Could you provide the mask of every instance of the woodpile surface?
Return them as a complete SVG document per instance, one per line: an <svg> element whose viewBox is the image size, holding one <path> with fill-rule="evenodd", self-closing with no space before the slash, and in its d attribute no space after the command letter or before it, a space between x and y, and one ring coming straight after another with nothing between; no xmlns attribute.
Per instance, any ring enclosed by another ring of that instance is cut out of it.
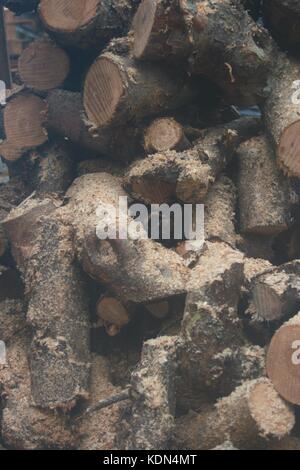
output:
<svg viewBox="0 0 300 470"><path fill-rule="evenodd" d="M0 446L9 449L154 450L296 450L300 448L299 418L300 394L300 92L300 9L298 1L263 0L8 0L0 3L15 13L34 12L45 32L22 52L18 62L18 78L0 108L0 156L8 167L9 181L0 185ZM200 206L204 211L203 240L195 240L178 228L175 208L191 208L190 232L200 230L196 222ZM171 228L168 234L159 213L147 213L148 208L158 210L169 207Z"/></svg>

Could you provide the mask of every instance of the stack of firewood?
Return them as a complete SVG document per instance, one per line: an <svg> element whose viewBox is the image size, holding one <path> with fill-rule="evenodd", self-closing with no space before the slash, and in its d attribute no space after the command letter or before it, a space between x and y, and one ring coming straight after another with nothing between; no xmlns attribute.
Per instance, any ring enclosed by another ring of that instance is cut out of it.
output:
<svg viewBox="0 0 300 470"><path fill-rule="evenodd" d="M300 6L296 0L215 0L7 0L0 3L18 13L36 10L46 34L26 48L18 62L18 82L8 94L0 119L0 154L9 168L10 181L0 186L1 229L0 234L0 339L6 346L6 359L0 367L1 419L1 444L12 449L300 449L297 408L300 404L300 188L300 63L297 58L300 40ZM118 208L121 197L129 197L129 204L205 204L205 241L203 246L184 238L110 237L101 241L95 232L99 222L99 208ZM258 117L248 115L245 110L256 106Z"/></svg>

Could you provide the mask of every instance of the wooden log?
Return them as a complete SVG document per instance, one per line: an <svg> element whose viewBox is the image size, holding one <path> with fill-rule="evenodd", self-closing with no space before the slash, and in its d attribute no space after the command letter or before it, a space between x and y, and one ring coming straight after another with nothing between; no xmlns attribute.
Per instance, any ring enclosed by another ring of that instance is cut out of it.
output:
<svg viewBox="0 0 300 470"><path fill-rule="evenodd" d="M127 419L122 421L122 428L119 437L121 444L121 448L128 450L149 450L153 449L162 450L168 449L173 430L174 422L175 404L176 400L175 395L175 381L178 362L178 355L180 347L180 340L175 337L161 337L144 342L142 357L137 369L133 372L131 382L131 390L132 402Z"/></svg>
<svg viewBox="0 0 300 470"><path fill-rule="evenodd" d="M75 256L72 230L58 219L54 213L59 203L54 198L44 198L40 201L29 199L11 213L4 223L11 242L15 259L23 275L29 299L27 319L34 331L30 352L30 362L33 403L43 408L59 408L67 410L75 406L78 400L88 396L89 365L89 312L85 289L85 282L81 272L75 261ZM32 256L33 251L36 255Z"/></svg>
<svg viewBox="0 0 300 470"><path fill-rule="evenodd" d="M59 0L41 0L39 7L39 16L45 28L51 36L53 36L57 42L66 46L70 46L89 51L93 48L96 53L112 38L125 35L128 31L134 12L136 1L104 0L67 0L63 2Z"/></svg>
<svg viewBox="0 0 300 470"><path fill-rule="evenodd" d="M0 4L9 9L15 13L20 14L30 12L34 10L35 10L38 5L40 0L0 0Z"/></svg>
<svg viewBox="0 0 300 470"><path fill-rule="evenodd" d="M265 125L275 149L279 164L285 173L289 176L293 176L300 177L299 142L299 112L300 108L299 89L299 76L300 68L297 62L283 55L279 55L276 65L270 78L268 98L264 104L263 109Z"/></svg>
<svg viewBox="0 0 300 470"><path fill-rule="evenodd" d="M135 40L135 53L138 58L154 58L155 53L157 59L179 59L183 56L189 59L189 68L192 73L206 75L223 89L232 104L253 105L265 99L267 82L272 66L276 47L264 28L256 24L244 9L239 0L206 0L197 4L172 0L164 0L156 2L149 0L144 0L138 10L134 20Z"/></svg>
<svg viewBox="0 0 300 470"><path fill-rule="evenodd" d="M278 234L283 231L287 230L292 221L291 217L290 202L288 183L278 169L272 147L265 136L261 136L247 141L240 146L238 150L239 166L239 174L238 179L240 227L242 233L273 236Z"/></svg>
<svg viewBox="0 0 300 470"><path fill-rule="evenodd" d="M186 293L186 283L189 273L182 260L177 254L151 239L131 239L127 232L128 239L119 239L119 218L126 216L124 212L117 213L116 220L117 227L115 227L115 218L114 209L118 210L120 198L128 196L123 189L121 179L106 173L94 173L77 178L66 194L69 203L60 210L64 219L75 228L75 239L78 255L86 272L92 277L108 286L115 295L126 304L127 302L142 303L163 300L177 294ZM108 239L101 241L96 234L96 230L99 224L103 222L101 216L97 214L97 210L111 211L112 218L108 217L107 222L107 228L111 227L112 231L108 233ZM135 222L128 218L135 235L138 230Z"/></svg>
<svg viewBox="0 0 300 470"><path fill-rule="evenodd" d="M46 110L46 103L40 98L27 91L22 91L11 96L3 112L3 116L4 130L6 139L0 145L0 155L5 159L9 161L14 161L19 159L26 152L45 143L48 139L46 131L44 127L44 114Z"/></svg>
<svg viewBox="0 0 300 470"><path fill-rule="evenodd" d="M98 302L97 301L96 311L98 318L102 320L104 324L107 333L111 336L115 336L120 333L121 329L129 323L131 319L131 313L129 309L125 306L117 299L113 297L105 296L101 296Z"/></svg>
<svg viewBox="0 0 300 470"><path fill-rule="evenodd" d="M298 405L300 404L300 397L299 388L300 380L299 376L300 354L300 315L299 313L280 328L273 337L267 353L267 360L266 364L268 377L269 377L278 393L289 402Z"/></svg>
<svg viewBox="0 0 300 470"><path fill-rule="evenodd" d="M0 366L0 380L1 396L3 399L3 407L1 419L1 432L2 440L8 448L23 450L62 449L76 448L76 438L68 424L67 417L62 414L58 414L51 411L46 411L36 407L32 404L31 391L30 365L28 360L28 356L30 347L30 332L25 330L20 333L8 346L7 351L7 366Z"/></svg>
<svg viewBox="0 0 300 470"><path fill-rule="evenodd" d="M139 160L133 163L128 172L125 181L125 187L133 197L147 203L162 203L177 198L183 202L190 203L202 202L211 186L230 161L238 145L249 136L257 135L260 125L260 120L249 118L241 118L228 124L203 130L199 139L195 141L192 148L180 153L172 152L158 153L143 160Z"/></svg>
<svg viewBox="0 0 300 470"><path fill-rule="evenodd" d="M263 14L265 22L276 40L282 47L297 53L300 45L300 35L299 31L300 25L300 8L297 0L264 0L263 5Z"/></svg>
<svg viewBox="0 0 300 470"><path fill-rule="evenodd" d="M144 144L145 151L150 154L170 150L182 151L191 147L191 144L185 135L183 126L176 121L175 119L166 117L166 118L156 118L145 131Z"/></svg>
<svg viewBox="0 0 300 470"><path fill-rule="evenodd" d="M299 309L300 295L300 290L299 275L300 263L298 259L278 267L274 267L266 272L253 278L251 293L257 313L260 318L268 321L281 320L296 314Z"/></svg>
<svg viewBox="0 0 300 470"><path fill-rule="evenodd" d="M33 42L23 51L18 60L18 73L22 82L26 87L39 92L46 92L63 85L69 74L70 70L70 61L67 53L53 42L47 39L40 39Z"/></svg>
<svg viewBox="0 0 300 470"><path fill-rule="evenodd" d="M84 115L81 97L79 93L62 90L55 90L50 92L47 98L47 107L46 126L50 133L64 137L77 144L100 155L110 158L126 161L143 153L143 149L141 144L142 138L141 131L138 127L130 125L112 129L99 130L95 130Z"/></svg>
<svg viewBox="0 0 300 470"><path fill-rule="evenodd" d="M174 109L178 108L196 99L199 94L199 89L192 80L188 79L185 74L179 73L178 69L173 71L159 65L153 64L136 63L132 58L109 52L105 52L98 57L89 70L85 80L83 92L83 102L85 111L89 120L95 128L107 125L122 125L134 120L139 120L144 117Z"/></svg>
<svg viewBox="0 0 300 470"><path fill-rule="evenodd" d="M245 382L230 395L218 401L215 407L200 414L192 413L177 420L175 431L175 440L177 448L183 449L208 450L222 444L226 436L236 448L243 450L252 449L264 449L271 443L276 443L290 434L295 424L295 414L293 408L280 397L269 380L265 378Z"/></svg>

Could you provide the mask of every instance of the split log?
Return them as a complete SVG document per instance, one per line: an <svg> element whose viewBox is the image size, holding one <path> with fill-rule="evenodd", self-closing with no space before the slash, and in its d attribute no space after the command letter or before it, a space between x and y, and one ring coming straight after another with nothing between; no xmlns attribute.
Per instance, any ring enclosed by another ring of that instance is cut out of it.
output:
<svg viewBox="0 0 300 470"><path fill-rule="evenodd" d="M178 69L173 71L160 65L139 63L128 57L106 52L98 57L89 70L84 84L83 101L85 111L89 120L95 128L107 125L123 125L133 120L139 120L144 117L153 115L161 112L178 108L196 99L199 95L199 86L184 74L179 73Z"/></svg>
<svg viewBox="0 0 300 470"><path fill-rule="evenodd" d="M278 395L270 381L264 377L256 380L246 382L236 389L231 395L218 401L214 408L206 411L201 414L192 413L177 420L175 431L175 440L177 448L182 449L208 450L222 444L225 438L229 439L235 447L242 450L264 449L271 443L276 443L290 434L295 424L295 417L293 408Z"/></svg>
<svg viewBox="0 0 300 470"><path fill-rule="evenodd" d="M179 60L183 58L189 58L189 68L192 73L208 76L223 89L233 104L254 105L265 98L267 81L272 67L274 54L276 47L266 31L252 20L241 4L239 0L206 0L197 4L172 0L162 0L155 2L148 0L144 0L140 5L134 20L135 42L134 51L137 58L150 59L166 59Z"/></svg>
<svg viewBox="0 0 300 470"><path fill-rule="evenodd" d="M239 178L238 182L240 226L242 233L261 235L275 235L287 229L291 222L290 201L288 183L277 167L274 154L270 144L266 137L262 136L247 141L240 146L238 150L239 166Z"/></svg>
<svg viewBox="0 0 300 470"><path fill-rule="evenodd" d="M300 177L299 142L299 137L300 119L299 121L300 105L299 92L300 86L299 81L300 67L298 63L283 55L280 55L270 78L268 98L264 104L263 109L265 124L275 148L279 164L285 173L289 176L293 176Z"/></svg>
<svg viewBox="0 0 300 470"><path fill-rule="evenodd" d="M141 361L136 370L132 373L131 388L132 403L127 418L122 423L122 427L119 438L121 444L120 447L127 450L165 450L169 448L169 442L172 435L174 424L175 404L176 400L175 393L175 384L178 355L180 347L180 340L175 337L166 337L168 336L150 340L144 343Z"/></svg>
<svg viewBox="0 0 300 470"><path fill-rule="evenodd" d="M34 334L30 352L32 394L35 404L43 408L56 408L71 409L79 399L87 397L89 373L89 338L88 303L85 291L85 283L80 270L75 261L72 230L58 219L54 213L59 203L53 198L44 198L40 201L31 198L11 212L5 223L16 261L23 275L29 302L27 319L33 328Z"/></svg>
<svg viewBox="0 0 300 470"><path fill-rule="evenodd" d="M50 40L45 39L41 39L31 43L21 54L18 61L18 73L22 82L26 87L39 92L46 92L55 88L62 86L67 78L70 71L70 61L66 52Z"/></svg>
<svg viewBox="0 0 300 470"><path fill-rule="evenodd" d="M185 135L183 126L176 121L175 119L166 117L167 118L161 118L155 119L147 129L146 128L144 139L144 148L147 153L152 153L161 152L169 150L183 151L191 147L191 144Z"/></svg>
<svg viewBox="0 0 300 470"><path fill-rule="evenodd" d="M125 303L129 302L140 303L163 300L177 294L186 293L186 283L189 273L182 260L178 255L152 240L139 238L140 225L136 222L129 219L130 229L138 239L130 238L130 233L125 232L125 239L119 238L119 220L128 215L122 210L118 212L120 197L127 197L120 179L106 173L96 173L83 176L76 180L66 194L69 203L60 210L65 218L74 228L78 255L86 272L93 278L105 284L121 300ZM100 222L102 229L108 228L107 240L101 240L97 237L96 230ZM103 223L102 211L108 211L108 215Z"/></svg>
<svg viewBox="0 0 300 470"><path fill-rule="evenodd" d="M300 8L298 0L264 0L263 5L263 10L264 18L268 27L278 43L283 47L297 53L299 51L300 41L300 35L299 31L300 27Z"/></svg>
<svg viewBox="0 0 300 470"><path fill-rule="evenodd" d="M0 4L14 12L14 13L19 14L30 12L36 9L38 5L40 0L0 0Z"/></svg>
<svg viewBox="0 0 300 470"><path fill-rule="evenodd" d="M192 271L191 277L187 287L188 293L182 327L182 335L184 342L181 369L184 378L181 382L188 383L191 389L206 391L221 396L229 393L244 380L256 378L262 374L264 369L264 351L259 348L254 348L247 344L242 323L238 315L238 306L243 280L243 272L244 262L243 255L226 244L221 242L211 243L207 242L200 257L198 264Z"/></svg>
<svg viewBox="0 0 300 470"><path fill-rule="evenodd" d="M50 92L47 98L47 107L46 126L49 131L55 135L62 136L79 145L106 157L124 161L131 160L144 152L141 144L142 139L141 130L137 127L130 125L126 127L123 126L118 128L101 130L102 129L95 130L88 121L84 114L81 97L79 93L62 90L55 90Z"/></svg>
<svg viewBox="0 0 300 470"><path fill-rule="evenodd" d="M230 161L238 145L249 136L256 135L260 127L260 121L255 118L241 118L228 124L210 129L203 130L199 139L194 143L192 148L181 153L177 153L173 151L156 154L147 158L133 163L126 176L125 187L135 199L148 203L159 203L168 202L176 197L183 202L190 203L202 203L211 185L225 168Z"/></svg>
<svg viewBox="0 0 300 470"><path fill-rule="evenodd" d="M298 314L282 326L277 332L273 338L269 347L267 355L267 373L275 388L280 395L289 402L298 405L300 404L300 395L299 391L300 381L299 373L300 355L300 314Z"/></svg>
<svg viewBox="0 0 300 470"><path fill-rule="evenodd" d="M50 411L42 410L33 406L31 396L31 389L30 368L28 357L30 342L30 333L27 331L23 331L8 345L7 352L7 366L0 366L0 388L3 388L2 394L4 407L2 411L1 422L1 429L3 441L8 448L15 448L20 450L65 449L76 448L76 438L70 429L67 417L63 415Z"/></svg>
<svg viewBox="0 0 300 470"><path fill-rule="evenodd" d="M251 295L258 315L261 319L269 321L282 320L296 314L299 309L300 303L300 283L299 279L300 261L295 260L278 267L274 267L268 271L255 277L252 282L252 286Z"/></svg>
<svg viewBox="0 0 300 470"><path fill-rule="evenodd" d="M46 110L46 103L40 98L27 91L22 91L13 95L8 101L3 113L4 132L6 139L0 145L0 155L5 159L9 161L13 161L18 159L26 152L45 143L48 140L47 133L44 128L44 114Z"/></svg>
<svg viewBox="0 0 300 470"><path fill-rule="evenodd" d="M89 51L94 48L96 54L112 37L124 36L128 31L137 1L104 0L66 0L62 2L59 0L41 0L39 7L39 16L45 28L52 37L59 43L65 46L70 46Z"/></svg>

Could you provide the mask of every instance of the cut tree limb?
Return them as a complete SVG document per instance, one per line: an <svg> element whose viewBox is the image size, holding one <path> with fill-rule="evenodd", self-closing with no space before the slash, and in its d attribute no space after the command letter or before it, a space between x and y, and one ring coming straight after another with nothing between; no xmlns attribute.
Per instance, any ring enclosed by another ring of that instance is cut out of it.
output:
<svg viewBox="0 0 300 470"><path fill-rule="evenodd" d="M161 118L155 119L147 129L146 128L144 139L144 147L147 153L152 153L161 152L169 150L183 151L191 147L191 144L185 135L183 126L176 121L175 119L166 117L167 118Z"/></svg>

